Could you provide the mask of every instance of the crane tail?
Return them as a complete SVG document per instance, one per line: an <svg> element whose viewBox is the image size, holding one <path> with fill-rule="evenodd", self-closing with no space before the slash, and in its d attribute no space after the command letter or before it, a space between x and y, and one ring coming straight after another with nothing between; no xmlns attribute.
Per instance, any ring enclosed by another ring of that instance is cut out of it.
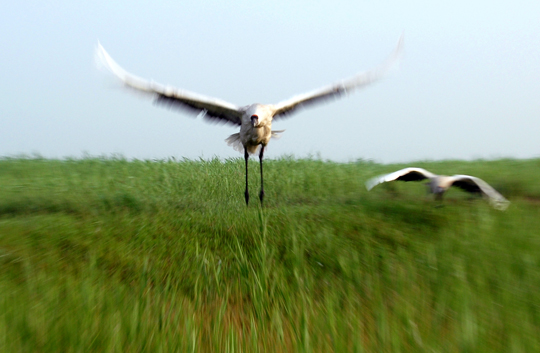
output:
<svg viewBox="0 0 540 353"><path fill-rule="evenodd" d="M226 142L228 146L230 146L235 150L239 152L243 152L244 151L244 147L240 139L240 134L238 133L236 133L231 135L224 141Z"/></svg>

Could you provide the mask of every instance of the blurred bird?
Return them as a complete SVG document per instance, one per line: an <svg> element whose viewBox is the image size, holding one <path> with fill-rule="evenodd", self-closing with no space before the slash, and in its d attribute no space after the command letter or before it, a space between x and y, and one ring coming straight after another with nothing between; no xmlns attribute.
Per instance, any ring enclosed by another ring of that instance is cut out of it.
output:
<svg viewBox="0 0 540 353"><path fill-rule="evenodd" d="M428 179L430 180L426 184L429 192L434 194L437 200L442 200L443 195L451 186L455 186L472 193L481 194L488 199L491 205L495 208L500 210L504 210L509 206L509 201L483 180L472 176L464 175L447 176L434 174L424 169L420 168L409 167L395 172L375 177L367 181L365 184L368 191L377 185L383 183L397 180L406 181L418 181Z"/></svg>
<svg viewBox="0 0 540 353"><path fill-rule="evenodd" d="M372 70L360 73L352 77L322 88L304 94L298 95L276 104L253 104L241 107L218 99L208 97L170 86L162 85L152 81L148 81L127 72L116 63L98 42L96 50L96 60L116 76L128 87L155 97L156 102L171 107L179 107L192 114L203 114L206 119L213 122L220 122L240 126L240 132L230 136L225 141L237 151L244 152L246 175L245 202L249 204L248 179L248 159L250 154L259 153L261 185L259 197L262 204L264 195L263 178L263 158L264 150L271 138L279 136L284 130L274 132L271 128L272 120L285 117L305 107L333 98L337 98L376 81L383 77L398 59L402 50L403 37L401 37L396 48L390 57L380 66Z"/></svg>

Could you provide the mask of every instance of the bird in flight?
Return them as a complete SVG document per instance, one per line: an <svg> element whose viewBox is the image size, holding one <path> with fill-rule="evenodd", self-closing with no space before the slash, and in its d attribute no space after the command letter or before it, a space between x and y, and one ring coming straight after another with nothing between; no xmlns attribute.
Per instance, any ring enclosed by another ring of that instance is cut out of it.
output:
<svg viewBox="0 0 540 353"><path fill-rule="evenodd" d="M365 184L368 191L377 185L383 183L397 180L406 181L419 181L428 179L427 186L429 192L434 194L437 200L442 200L443 194L452 186L458 187L468 192L473 193L480 194L487 198L493 207L500 210L504 210L509 206L509 201L505 198L491 186L481 179L472 176L462 175L447 176L434 174L424 169L420 168L408 167L395 172L378 176L368 180Z"/></svg>
<svg viewBox="0 0 540 353"><path fill-rule="evenodd" d="M240 106L218 99L209 97L152 81L143 79L128 72L118 65L98 42L96 50L97 61L123 82L125 86L155 97L156 103L171 107L179 107L192 114L204 114L204 118L212 122L221 122L241 127L239 133L233 134L224 141L236 150L244 153L246 182L245 195L245 203L249 205L248 176L248 162L249 154L259 154L261 186L259 196L261 205L264 197L263 176L263 157L265 148L272 137L276 137L284 131L273 131L271 127L273 119L279 119L290 115L305 107L342 96L356 89L372 83L382 78L394 65L399 58L402 50L403 40L402 36L392 54L384 63L372 70L359 73L351 77L321 88L291 98L275 104L261 104L257 103L245 106Z"/></svg>

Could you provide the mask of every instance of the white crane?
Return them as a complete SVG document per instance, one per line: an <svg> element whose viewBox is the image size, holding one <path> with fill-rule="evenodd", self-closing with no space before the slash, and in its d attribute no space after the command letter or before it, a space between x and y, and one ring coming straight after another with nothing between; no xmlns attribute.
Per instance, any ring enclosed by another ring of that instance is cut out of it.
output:
<svg viewBox="0 0 540 353"><path fill-rule="evenodd" d="M505 198L491 186L481 179L472 176L462 175L447 176L434 174L424 169L420 168L409 167L387 174L378 176L368 180L365 184L368 191L377 185L383 183L397 180L406 181L419 181L429 179L428 185L428 191L434 194L437 200L442 200L443 195L451 186L455 186L472 193L481 194L488 199L491 205L495 208L500 210L504 210L509 206L509 201Z"/></svg>
<svg viewBox="0 0 540 353"><path fill-rule="evenodd" d="M259 153L261 184L259 197L262 204L264 195L262 162L265 147L271 138L284 131L271 131L272 120L282 118L314 103L342 96L360 87L365 86L383 77L399 58L402 48L403 37L401 37L396 48L390 57L380 66L372 70L360 73L352 77L322 88L304 94L298 95L276 104L253 104L241 107L218 99L208 97L143 79L127 72L116 63L98 42L96 50L96 59L116 76L128 87L154 96L158 103L185 109L188 113L197 114L203 114L206 119L216 122L222 122L234 125L240 126L240 132L232 135L226 139L227 144L239 151L244 152L246 175L245 202L249 204L248 179L248 159L250 154Z"/></svg>

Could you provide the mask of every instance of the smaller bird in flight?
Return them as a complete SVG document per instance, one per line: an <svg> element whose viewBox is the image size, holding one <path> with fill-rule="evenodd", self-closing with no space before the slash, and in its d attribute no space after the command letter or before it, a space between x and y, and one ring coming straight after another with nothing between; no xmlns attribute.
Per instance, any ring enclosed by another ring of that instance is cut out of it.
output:
<svg viewBox="0 0 540 353"><path fill-rule="evenodd" d="M468 192L482 195L489 200L490 204L495 208L500 210L504 210L509 206L509 201L505 198L491 186L481 179L472 176L462 175L447 176L434 174L424 169L420 168L408 167L395 172L378 176L368 180L365 184L368 191L377 185L386 182L399 180L404 181L419 181L427 179L429 180L426 184L429 192L434 194L437 200L441 200L445 192L452 186L458 187Z"/></svg>

